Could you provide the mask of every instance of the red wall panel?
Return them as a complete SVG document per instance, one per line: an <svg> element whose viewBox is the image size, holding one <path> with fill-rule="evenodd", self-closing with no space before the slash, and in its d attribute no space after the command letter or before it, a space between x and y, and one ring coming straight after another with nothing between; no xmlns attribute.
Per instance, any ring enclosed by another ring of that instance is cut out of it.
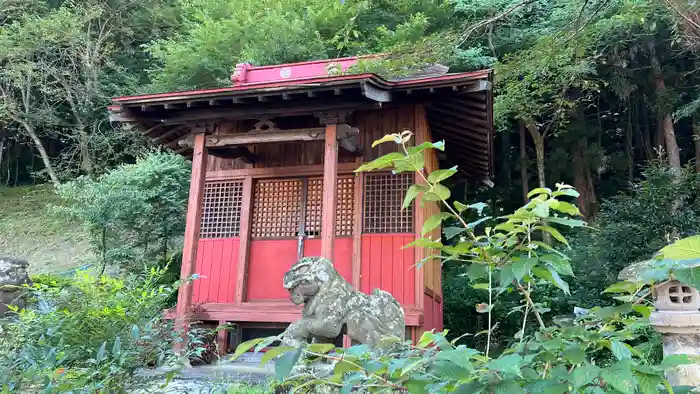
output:
<svg viewBox="0 0 700 394"><path fill-rule="evenodd" d="M401 249L404 245L408 244L414 240L414 235L410 234L362 234L361 274L360 289L366 293L370 293L377 287L390 293L403 305L415 305L416 301L415 288L415 253L413 248Z"/></svg>
<svg viewBox="0 0 700 394"><path fill-rule="evenodd" d="M200 274L200 278L195 280L193 284L193 303L215 302L220 303L233 302L235 278L240 242L239 238L212 238L198 240L195 274Z"/></svg>
<svg viewBox="0 0 700 394"><path fill-rule="evenodd" d="M424 321L423 330L428 331L434 329L437 331L442 331L444 326L443 325L443 306L441 302L439 302L427 294L424 294Z"/></svg>
<svg viewBox="0 0 700 394"><path fill-rule="evenodd" d="M248 273L246 297L246 301L259 300L289 300L289 292L282 287L283 276L296 261L297 253L297 240L289 239L282 240L251 240L250 259L248 266ZM334 250L334 264L339 273L347 280L351 281L353 239L349 236L335 239ZM304 244L304 256L319 256L321 249L321 239L307 239Z"/></svg>

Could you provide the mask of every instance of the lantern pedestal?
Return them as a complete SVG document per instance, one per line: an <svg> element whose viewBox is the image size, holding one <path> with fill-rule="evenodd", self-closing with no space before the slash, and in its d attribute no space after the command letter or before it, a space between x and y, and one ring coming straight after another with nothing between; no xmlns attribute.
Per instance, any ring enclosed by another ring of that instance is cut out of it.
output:
<svg viewBox="0 0 700 394"><path fill-rule="evenodd" d="M657 311L651 313L650 322L657 332L662 333L663 353L664 359L672 355L680 354L700 357L700 312L696 311ZM667 379L672 386L689 386L700 387L700 364L689 364L679 366L666 372Z"/></svg>

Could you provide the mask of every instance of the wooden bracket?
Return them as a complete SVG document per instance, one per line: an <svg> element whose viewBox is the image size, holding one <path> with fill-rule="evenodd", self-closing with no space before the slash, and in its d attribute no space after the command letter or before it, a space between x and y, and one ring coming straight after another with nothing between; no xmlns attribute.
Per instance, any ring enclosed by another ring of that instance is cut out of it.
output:
<svg viewBox="0 0 700 394"><path fill-rule="evenodd" d="M319 119L320 123L324 125L335 124L345 123L348 119L352 113L352 111L343 111L338 110L334 111L324 111L313 113Z"/></svg>

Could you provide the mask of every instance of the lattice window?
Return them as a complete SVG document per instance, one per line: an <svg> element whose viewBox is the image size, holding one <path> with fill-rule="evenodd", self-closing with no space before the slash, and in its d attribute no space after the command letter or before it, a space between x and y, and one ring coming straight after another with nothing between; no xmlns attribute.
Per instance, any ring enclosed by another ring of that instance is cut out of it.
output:
<svg viewBox="0 0 700 394"><path fill-rule="evenodd" d="M243 188L243 181L226 181L224 182L209 182L205 183L203 195L203 208L200 231L200 238L218 238L235 237L239 236L240 219Z"/></svg>
<svg viewBox="0 0 700 394"><path fill-rule="evenodd" d="M255 183L253 201L252 238L268 238L291 237L297 236L299 230L302 187L302 180L260 180Z"/></svg>
<svg viewBox="0 0 700 394"><path fill-rule="evenodd" d="M401 174L381 173L373 174L367 173L365 177L364 188L364 233L413 233L413 211L411 207L401 210L403 200L408 189L413 182L412 173Z"/></svg>
<svg viewBox="0 0 700 394"><path fill-rule="evenodd" d="M348 236L352 235L353 229L354 196L354 176L339 176L337 182L336 231L336 236ZM322 178L313 178L308 180L308 189L306 211L305 231L308 236L320 236L321 232L322 218L323 182Z"/></svg>

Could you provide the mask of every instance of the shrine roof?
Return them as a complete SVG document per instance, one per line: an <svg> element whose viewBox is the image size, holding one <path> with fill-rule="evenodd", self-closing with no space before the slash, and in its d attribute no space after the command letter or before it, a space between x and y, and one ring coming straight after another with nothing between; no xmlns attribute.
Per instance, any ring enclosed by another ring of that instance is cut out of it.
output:
<svg viewBox="0 0 700 394"><path fill-rule="evenodd" d="M128 96L113 98L108 108L111 121L137 124L147 136L170 148L175 148L177 140L189 133L189 126L194 122L222 119L249 119L299 115L338 110L368 110L390 105L408 102L425 104L431 128L437 138L444 138L449 145L464 152L467 156L450 161L458 163L468 160L477 161L482 168L475 173L476 178L489 179L492 173L492 111L491 70L449 73L447 67L437 64L416 73L397 79L387 79L373 73L352 74L352 66L375 55L265 66L253 66L249 64L238 64L231 78L231 86L224 87ZM182 149L176 149L179 153L190 154Z"/></svg>

